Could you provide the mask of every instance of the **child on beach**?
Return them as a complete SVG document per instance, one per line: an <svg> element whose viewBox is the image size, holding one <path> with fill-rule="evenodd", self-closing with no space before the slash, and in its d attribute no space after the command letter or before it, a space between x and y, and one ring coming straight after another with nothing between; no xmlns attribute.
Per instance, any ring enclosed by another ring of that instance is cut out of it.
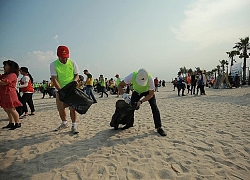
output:
<svg viewBox="0 0 250 180"><path fill-rule="evenodd" d="M8 128L11 130L22 127L21 126L21 125L18 112L16 111L16 107L21 106L22 106L22 104L18 99L17 93L16 92L16 88L17 78L19 74L19 67L17 63L11 60L8 60L3 62L4 68L4 74L0 76L0 105L4 110L7 114L9 118L9 124L2 128Z"/></svg>

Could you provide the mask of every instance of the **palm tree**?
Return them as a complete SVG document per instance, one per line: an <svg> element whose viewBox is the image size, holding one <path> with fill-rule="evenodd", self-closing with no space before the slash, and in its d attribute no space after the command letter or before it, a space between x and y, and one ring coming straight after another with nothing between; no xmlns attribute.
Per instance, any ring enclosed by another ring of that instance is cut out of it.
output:
<svg viewBox="0 0 250 180"><path fill-rule="evenodd" d="M227 71L226 72L228 76L228 68L229 62L227 60L225 64L226 65Z"/></svg>
<svg viewBox="0 0 250 180"><path fill-rule="evenodd" d="M229 66L231 66L230 71L230 75L231 73L231 69L234 64L233 63L237 61L234 59L234 55L235 56L240 54L240 52L236 50L233 50L229 52L225 52L229 55L228 56L231 61L231 65Z"/></svg>
<svg viewBox="0 0 250 180"><path fill-rule="evenodd" d="M236 44L233 48L237 49L240 53L239 59L240 58L244 58L243 65L243 77L242 84L245 85L246 83L246 59L249 58L250 53L249 56L247 53L249 52L247 52L250 48L249 37L245 37L244 39L242 38L240 38L240 42L234 43Z"/></svg>
<svg viewBox="0 0 250 180"><path fill-rule="evenodd" d="M218 73L219 76L220 73L220 67L222 66L218 65L217 64L217 69L216 69Z"/></svg>
<svg viewBox="0 0 250 180"><path fill-rule="evenodd" d="M187 71L187 74L188 72L191 76L193 72L193 71L190 67Z"/></svg>
<svg viewBox="0 0 250 180"><path fill-rule="evenodd" d="M221 60L218 61L221 63L222 70L224 74L225 66L227 63L228 65L228 61L224 60L219 61Z"/></svg>
<svg viewBox="0 0 250 180"><path fill-rule="evenodd" d="M215 68L211 71L215 74L215 80L216 78L216 73L218 70L219 69Z"/></svg>
<svg viewBox="0 0 250 180"><path fill-rule="evenodd" d="M179 70L179 73L180 71L182 75L184 72L183 68L181 67Z"/></svg>
<svg viewBox="0 0 250 180"><path fill-rule="evenodd" d="M188 73L187 72L187 70L185 66L183 67L181 67L180 70L181 73L184 78L184 74Z"/></svg>
<svg viewBox="0 0 250 180"><path fill-rule="evenodd" d="M200 71L200 67L195 67L196 71L196 72Z"/></svg>
<svg viewBox="0 0 250 180"><path fill-rule="evenodd" d="M206 72L206 77L209 77L206 79L211 79L211 76L212 78L214 73L213 70L209 71Z"/></svg>

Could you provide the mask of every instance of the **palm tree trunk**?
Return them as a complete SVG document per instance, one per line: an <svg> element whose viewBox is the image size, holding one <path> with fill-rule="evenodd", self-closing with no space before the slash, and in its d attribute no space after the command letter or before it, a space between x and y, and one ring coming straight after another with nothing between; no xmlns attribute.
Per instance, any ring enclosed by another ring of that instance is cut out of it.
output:
<svg viewBox="0 0 250 180"><path fill-rule="evenodd" d="M233 58L232 56L231 60L230 73L231 74L233 63Z"/></svg>
<svg viewBox="0 0 250 180"><path fill-rule="evenodd" d="M244 56L243 69L243 76L242 85L245 85L246 83L246 56Z"/></svg>

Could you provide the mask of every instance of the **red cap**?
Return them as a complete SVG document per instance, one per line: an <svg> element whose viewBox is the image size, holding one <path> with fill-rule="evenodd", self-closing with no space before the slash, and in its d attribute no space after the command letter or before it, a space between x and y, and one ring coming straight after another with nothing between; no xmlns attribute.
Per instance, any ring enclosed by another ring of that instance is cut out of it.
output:
<svg viewBox="0 0 250 180"><path fill-rule="evenodd" d="M69 51L68 47L64 46L59 46L57 49L57 56L63 58L69 58Z"/></svg>

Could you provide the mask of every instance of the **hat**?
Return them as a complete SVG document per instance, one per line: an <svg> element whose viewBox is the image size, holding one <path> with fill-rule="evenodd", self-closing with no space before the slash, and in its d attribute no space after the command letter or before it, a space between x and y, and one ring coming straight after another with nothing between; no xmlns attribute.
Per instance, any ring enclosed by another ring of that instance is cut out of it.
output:
<svg viewBox="0 0 250 180"><path fill-rule="evenodd" d="M147 84L148 80L148 73L146 69L143 68L139 70L137 75L136 80L137 84L141 86L145 86Z"/></svg>
<svg viewBox="0 0 250 180"><path fill-rule="evenodd" d="M64 46L59 46L57 49L57 56L63 58L69 58L69 51L68 47Z"/></svg>
<svg viewBox="0 0 250 180"><path fill-rule="evenodd" d="M116 74L115 77L118 77L119 75L120 74Z"/></svg>
<svg viewBox="0 0 250 180"><path fill-rule="evenodd" d="M81 75L79 75L79 80L83 81L84 79L85 78Z"/></svg>

